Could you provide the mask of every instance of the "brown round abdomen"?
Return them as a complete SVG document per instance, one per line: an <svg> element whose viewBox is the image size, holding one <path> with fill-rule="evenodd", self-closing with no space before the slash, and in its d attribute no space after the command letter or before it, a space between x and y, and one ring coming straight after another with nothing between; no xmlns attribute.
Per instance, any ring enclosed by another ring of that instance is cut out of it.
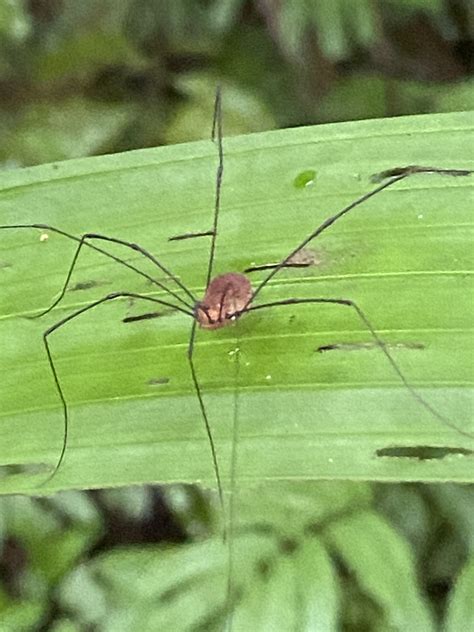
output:
<svg viewBox="0 0 474 632"><path fill-rule="evenodd" d="M234 320L233 314L239 315L242 310L247 306L252 296L252 287L248 278L242 274L238 273L227 273L216 277L211 281L206 291L204 298L198 305L196 309L196 317L201 327L211 329L216 329L228 324Z"/></svg>

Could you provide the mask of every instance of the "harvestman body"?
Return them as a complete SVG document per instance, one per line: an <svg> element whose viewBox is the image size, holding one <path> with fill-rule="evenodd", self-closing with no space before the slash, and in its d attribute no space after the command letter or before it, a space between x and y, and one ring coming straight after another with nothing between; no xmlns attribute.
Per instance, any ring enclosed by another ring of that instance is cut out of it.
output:
<svg viewBox="0 0 474 632"><path fill-rule="evenodd" d="M53 377L63 409L64 419L63 445L58 460L47 480L56 475L64 459L68 442L69 414L67 403L49 346L49 336L54 332L82 314L102 304L119 298L128 297L172 308L193 319L187 354L194 386L209 442L221 506L224 507L221 479L216 450L193 359L196 325L206 329L216 329L236 321L247 312L280 306L323 303L350 307L356 314L392 367L395 373L417 402L443 423L461 434L472 438L474 435L464 430L435 410L407 381L387 347L378 335L365 314L355 302L349 299L334 298L289 298L268 303L254 304L255 299L272 278L315 238L350 211L383 190L406 178L418 173L435 173L450 176L469 176L472 171L431 167L411 166L391 169L378 175L375 180L379 185L360 197L326 220L300 243L266 275L254 290L249 280L245 275L233 272L214 277L212 275L220 205L220 198L224 165L223 161L221 95L218 89L216 96L212 137L217 143L219 160L216 177L216 189L213 226L212 230L198 235L211 235L211 243L207 274L206 293L200 302L181 281L153 255L140 246L124 240L95 233L87 233L78 237L52 226L40 224L1 225L0 229L13 229L34 228L54 232L74 241L78 244L62 289L53 304L34 318L39 317L51 311L64 297L83 246L93 249L142 276L166 293L170 301L130 292L113 292L71 313L48 328L43 335L44 345ZM177 286L176 291L171 289L130 263L91 243L93 240L120 244L137 252L149 260ZM186 298L180 296L179 291L185 292ZM138 320L146 316L126 320ZM231 461L235 465L235 453Z"/></svg>

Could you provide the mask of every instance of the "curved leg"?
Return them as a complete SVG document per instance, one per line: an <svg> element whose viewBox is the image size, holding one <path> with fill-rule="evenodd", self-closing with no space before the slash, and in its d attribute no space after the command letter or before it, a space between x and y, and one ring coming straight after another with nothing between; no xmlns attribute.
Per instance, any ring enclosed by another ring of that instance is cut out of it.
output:
<svg viewBox="0 0 474 632"><path fill-rule="evenodd" d="M52 356L48 340L49 336L55 331L59 329L82 314L89 311L102 304L119 298L126 297L144 300L173 308L193 318L193 313L163 300L140 294L131 292L114 292L103 297L73 312L51 326L43 333L43 340L50 368L52 373L55 386L62 404L64 425L62 448L57 462L53 471L41 485L43 485L50 481L57 473L63 461L67 447L69 428L69 417L68 406L55 364Z"/></svg>
<svg viewBox="0 0 474 632"><path fill-rule="evenodd" d="M187 308L192 309L197 300L181 281L171 272L160 263L153 255L137 244L116 238L94 233L87 233L79 237L58 228L45 224L35 224L0 225L0 230L5 229L19 229L30 228L50 231L65 237L78 243L78 245L67 273L63 287L59 295L48 308L32 318L37 318L43 316L48 313L59 304L64 297L66 292L80 253L84 245L104 255L118 263L139 274L177 300ZM148 259L181 288L186 292L192 302L188 303L178 294L132 264L87 241L93 239L105 241L122 245L140 253Z"/></svg>
<svg viewBox="0 0 474 632"><path fill-rule="evenodd" d="M419 173L433 173L456 177L472 175L473 171L467 170L448 169L412 165L404 167L397 167L372 176L372 181L376 182L389 178L387 181L379 185L371 191L364 194L349 204L334 215L329 217L312 232L277 265L270 272L260 283L254 291L251 298L247 303L246 308L253 302L255 298L268 283L288 262L293 257L309 243L332 225L338 220L356 207L360 205L385 189L406 178Z"/></svg>
<svg viewBox="0 0 474 632"><path fill-rule="evenodd" d="M239 317L244 313L264 309L271 307L315 303L336 304L348 307L355 311L367 330L368 330L376 343L387 359L396 374L415 400L442 423L456 431L462 435L470 438L474 438L474 434L460 428L453 422L440 413L427 401L423 398L413 386L409 383L382 339L380 337L367 317L360 307L353 301L349 299L315 298L292 298L283 300L252 306L236 315Z"/></svg>
<svg viewBox="0 0 474 632"><path fill-rule="evenodd" d="M194 387L199 403L201 414L204 424L210 447L214 471L218 489L219 501L224 519L224 525L226 524L225 515L225 509L222 485L216 450L209 421L196 371L193 358L197 323L195 319L192 325L188 347L187 355ZM227 531L224 526L224 538Z"/></svg>
<svg viewBox="0 0 474 632"><path fill-rule="evenodd" d="M164 266L150 253L138 244L117 238L94 233L86 233L80 237L78 245L69 269L65 283L59 297L47 311L48 312L59 303L64 296L82 247L85 244L92 247L86 240L100 240L125 246L141 254L148 259L155 265L182 290L186 293L192 302L188 303L183 298L160 282L153 278L153 283L168 294L188 308L192 309L197 300L181 281L169 270ZM122 262L129 267L128 262ZM40 315L45 315L45 311ZM102 252L106 252L101 249Z"/></svg>

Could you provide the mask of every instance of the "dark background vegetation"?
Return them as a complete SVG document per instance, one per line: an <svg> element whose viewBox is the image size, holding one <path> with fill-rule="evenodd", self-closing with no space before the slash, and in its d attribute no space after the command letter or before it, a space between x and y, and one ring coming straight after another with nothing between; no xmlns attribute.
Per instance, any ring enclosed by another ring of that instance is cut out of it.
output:
<svg viewBox="0 0 474 632"><path fill-rule="evenodd" d="M224 83L227 109L226 134L345 120L473 109L474 99L472 88L474 9L468 0L295 0L286 3L280 0L101 0L29 0L13 2L2 0L0 7L0 162L7 166L27 165L79 156L133 149L208 137L211 108L216 82Z"/></svg>
<svg viewBox="0 0 474 632"><path fill-rule="evenodd" d="M224 85L226 134L357 119L474 109L473 54L474 9L471 0L233 0L24 0L0 1L0 168L7 169L82 156L129 150L208 137L216 83ZM0 530L0 612L13 614L13 630L34 629L21 623L21 616L35 602L37 629L73 630L84 629L65 617L64 605L56 598L55 586L78 561L120 544L167 541L180 543L212 533L211 511L203 494L195 489L179 487L164 492L155 488L67 494L56 500L9 499L0 505L0 524L3 518L7 528ZM403 532L415 529L412 515L409 526L400 511L408 497L419 507L424 530L429 523L429 537L419 559L422 586L438 613L466 555L461 534L468 519L446 513L434 486L405 486L375 493L384 499L379 506ZM371 629L371 613L348 613L346 629ZM54 550L27 529L30 524L56 538ZM76 546L60 547L61 532L67 528L77 532ZM49 572L39 580L37 575L38 557L50 557ZM460 507L473 500L466 489L452 488ZM32 595L41 594L40 607Z"/></svg>

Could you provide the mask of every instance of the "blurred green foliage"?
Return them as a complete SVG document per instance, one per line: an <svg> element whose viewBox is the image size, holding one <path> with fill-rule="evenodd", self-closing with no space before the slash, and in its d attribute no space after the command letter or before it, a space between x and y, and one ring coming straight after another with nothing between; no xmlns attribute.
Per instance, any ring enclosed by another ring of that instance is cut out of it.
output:
<svg viewBox="0 0 474 632"><path fill-rule="evenodd" d="M470 0L207 0L0 0L0 166L6 168L208 137L216 82L224 84L226 96L225 134L235 134L286 126L364 118L474 109L473 70L474 6ZM226 586L218 539L204 540L214 530L211 508L198 488L177 487L162 491L148 488L61 494L53 498L1 498L0 504L0 631L47 630L62 632L85 630L156 630L156 604L162 604L175 629L198 629L196 621L184 620L196 605L190 598L201 581L217 594ZM308 621L317 621L321 629L367 630L410 629L443 629L453 632L474 629L473 490L454 486L377 486L329 484L300 501L302 532L293 533L292 547L281 534L268 534L258 543L262 556L244 560L249 544L236 537L236 549L244 561L236 576L244 603L254 593L262 605L268 595L283 595L278 569L283 567L285 584L292 573L306 579L302 600ZM201 618L211 630L220 619L209 604ZM166 592L159 575L161 567L177 574ZM202 541L196 546L159 548L155 542L185 542ZM318 559L319 574L304 568L304 559ZM209 563L194 576L193 555ZM281 611L269 602L266 617L281 616ZM347 514L331 514L338 497ZM263 554L272 545L271 559Z"/></svg>
<svg viewBox="0 0 474 632"><path fill-rule="evenodd" d="M472 41L474 10L469 0L353 0L295 0L291 2L228 0L82 0L32 0L18 1L0 0L0 132L2 136L0 164L21 166L85 155L125 150L207 137L215 84L219 81L225 84L228 103L232 104L225 116L227 134L306 124L408 114L462 110L474 108Z"/></svg>
<svg viewBox="0 0 474 632"><path fill-rule="evenodd" d="M232 588L239 605L234 615L233 630L409 630L458 632L471 629L474 619L473 490L452 485L369 486L361 483L311 482L248 490L239 496L239 510L249 521L245 530L234 534ZM197 488L176 486L163 491L147 487L97 492L67 492L45 499L1 498L2 534L0 614L1 632L26 630L96 630L115 632L166 630L221 630L226 611L227 547L219 537L205 538L210 528L203 497ZM255 512L254 493L262 499L258 516ZM178 510L173 517L168 507ZM167 539L168 545L155 544Z"/></svg>

